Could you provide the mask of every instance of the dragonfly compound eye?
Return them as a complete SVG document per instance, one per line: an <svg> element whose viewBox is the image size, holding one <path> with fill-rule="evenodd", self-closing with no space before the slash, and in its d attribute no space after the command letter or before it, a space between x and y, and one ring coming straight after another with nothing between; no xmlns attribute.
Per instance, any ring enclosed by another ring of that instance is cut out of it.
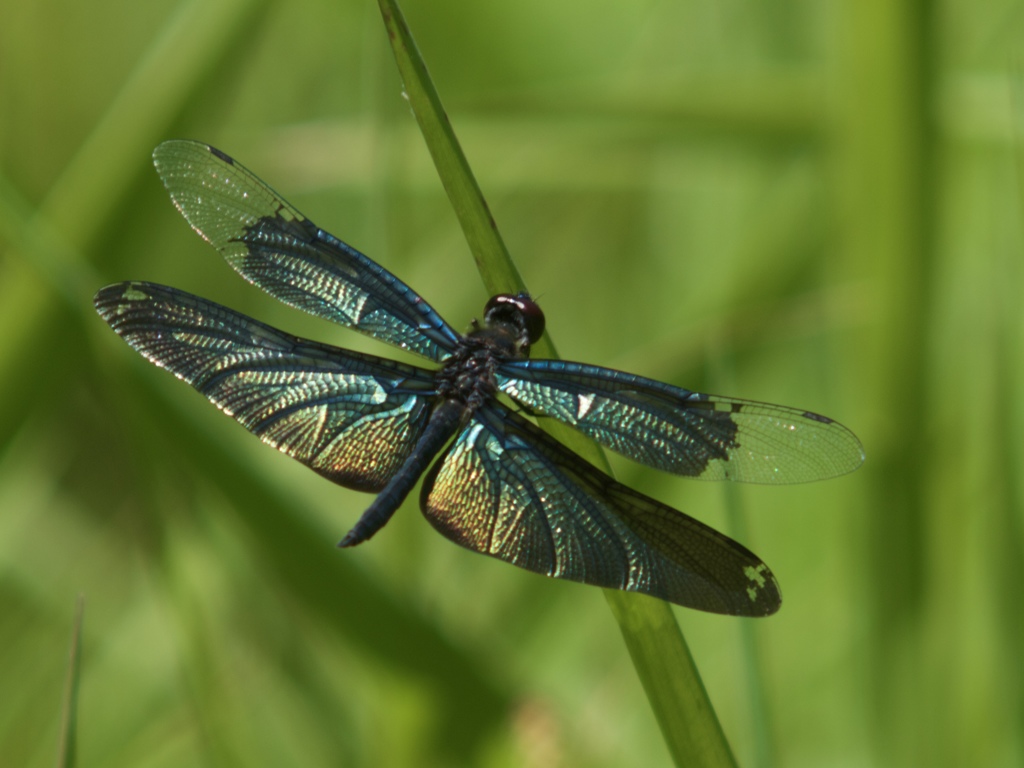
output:
<svg viewBox="0 0 1024 768"><path fill-rule="evenodd" d="M544 314L538 305L525 293L518 294L500 294L492 297L488 302L485 308L485 318L490 322L509 322L517 325L521 324L525 328L530 345L536 343L543 334L545 323ZM516 317L521 318L517 323Z"/></svg>

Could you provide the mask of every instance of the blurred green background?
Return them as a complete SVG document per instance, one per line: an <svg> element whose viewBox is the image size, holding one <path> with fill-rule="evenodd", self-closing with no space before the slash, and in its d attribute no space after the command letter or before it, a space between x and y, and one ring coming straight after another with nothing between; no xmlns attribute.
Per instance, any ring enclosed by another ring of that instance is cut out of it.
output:
<svg viewBox="0 0 1024 768"><path fill-rule="evenodd" d="M727 516L723 487L679 480L615 461L618 478L741 538L770 564L784 587L784 610L752 627L764 679L763 706L752 705L740 620L676 611L740 764L797 766L1014 766L1024 764L1024 545L1021 209L1024 2L847 0L447 3L407 0L404 10L497 221L564 357L628 370L695 389L806 407L846 422L864 441L869 461L856 475L812 486L738 489L742 531ZM174 211L148 160L153 146L171 136L202 139L236 156L318 222L409 282L459 329L480 314L486 296L402 95L376 4L369 1L204 0L149 3L44 1L4 4L0 41L0 765L52 765L76 595L87 596L78 723L80 764L111 766L667 766L670 761L601 590L544 579L455 548L426 526L412 499L372 543L344 553L333 548L370 497L335 487L253 439L194 392L133 354L91 311L91 294L104 283L131 278L167 283L220 301L292 332L383 354L392 350L282 306L241 281Z"/></svg>

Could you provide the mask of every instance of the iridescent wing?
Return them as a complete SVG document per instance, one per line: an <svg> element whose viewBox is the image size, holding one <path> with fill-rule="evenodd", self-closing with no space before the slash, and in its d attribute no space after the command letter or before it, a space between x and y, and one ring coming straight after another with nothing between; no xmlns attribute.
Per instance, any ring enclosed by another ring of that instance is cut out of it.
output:
<svg viewBox="0 0 1024 768"><path fill-rule="evenodd" d="M621 485L516 414L494 403L480 409L426 476L422 485L421 510L438 532L460 545L544 575L603 587L640 592L696 609L733 615L764 616L777 610L781 601L778 585L767 566L740 544L680 512Z"/></svg>
<svg viewBox="0 0 1024 768"><path fill-rule="evenodd" d="M413 448L429 417L434 375L430 371L294 337L217 304L173 288L142 282L125 282L102 288L94 298L95 309L114 331L151 362L174 373L263 440L340 485L364 491L380 491Z"/></svg>
<svg viewBox="0 0 1024 768"><path fill-rule="evenodd" d="M599 443L634 460L668 472L696 478L774 484L796 483L835 477L855 470L864 460L863 448L855 435L839 423L818 414L777 405L695 393L660 382L602 367L551 360L529 360L504 363L498 371L499 389L532 410L565 422Z"/></svg>
<svg viewBox="0 0 1024 768"><path fill-rule="evenodd" d="M214 148L192 141L167 141L154 150L154 164L179 211L202 237L211 243L243 277L285 303L437 361L444 359L459 337L421 297L386 270L350 246L316 226L244 167Z"/></svg>

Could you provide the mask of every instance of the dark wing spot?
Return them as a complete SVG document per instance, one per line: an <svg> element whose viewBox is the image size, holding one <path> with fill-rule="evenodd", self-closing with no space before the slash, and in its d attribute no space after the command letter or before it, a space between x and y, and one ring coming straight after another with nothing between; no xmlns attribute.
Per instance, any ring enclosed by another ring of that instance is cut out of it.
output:
<svg viewBox="0 0 1024 768"><path fill-rule="evenodd" d="M235 162L233 158L224 153L218 149L211 146L207 148L212 154L224 162L230 165L234 165Z"/></svg>
<svg viewBox="0 0 1024 768"><path fill-rule="evenodd" d="M825 416L816 413L810 412L803 412L803 416L811 420L817 421L824 424L829 424L833 423L833 420Z"/></svg>

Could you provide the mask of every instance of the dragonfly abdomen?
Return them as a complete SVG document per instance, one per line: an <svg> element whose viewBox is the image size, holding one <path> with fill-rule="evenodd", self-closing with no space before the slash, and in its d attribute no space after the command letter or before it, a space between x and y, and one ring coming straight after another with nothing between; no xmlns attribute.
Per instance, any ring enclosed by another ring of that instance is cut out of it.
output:
<svg viewBox="0 0 1024 768"><path fill-rule="evenodd" d="M387 523L415 485L432 460L444 446L459 430L471 411L465 404L452 400L445 400L433 411L425 429L410 454L353 527L339 543L338 547L351 547L369 539Z"/></svg>

